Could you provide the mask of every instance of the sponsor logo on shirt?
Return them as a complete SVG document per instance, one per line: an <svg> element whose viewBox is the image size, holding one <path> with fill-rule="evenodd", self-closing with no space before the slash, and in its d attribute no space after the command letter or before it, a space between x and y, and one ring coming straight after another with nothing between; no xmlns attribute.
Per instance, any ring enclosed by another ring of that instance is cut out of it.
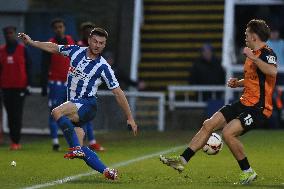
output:
<svg viewBox="0 0 284 189"><path fill-rule="evenodd" d="M78 69L75 68L71 66L70 65L69 70L70 75L74 76L75 77L83 80L87 79L91 79L91 77L87 74L83 72Z"/></svg>

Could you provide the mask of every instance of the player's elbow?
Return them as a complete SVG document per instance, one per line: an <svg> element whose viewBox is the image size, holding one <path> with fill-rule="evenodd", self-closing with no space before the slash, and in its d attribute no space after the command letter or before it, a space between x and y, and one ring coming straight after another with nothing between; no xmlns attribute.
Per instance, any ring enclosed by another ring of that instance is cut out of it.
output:
<svg viewBox="0 0 284 189"><path fill-rule="evenodd" d="M114 89L113 88L112 93L116 96L118 96L123 93L123 92L120 87L118 87Z"/></svg>
<svg viewBox="0 0 284 189"><path fill-rule="evenodd" d="M276 77L277 75L277 69L275 69L272 74L273 77Z"/></svg>
<svg viewBox="0 0 284 189"><path fill-rule="evenodd" d="M57 53L59 53L58 49L58 45L54 43L49 43L49 45L47 51L54 54Z"/></svg>
<svg viewBox="0 0 284 189"><path fill-rule="evenodd" d="M277 69L275 68L271 69L270 69L268 74L273 77L276 77L277 75Z"/></svg>
<svg viewBox="0 0 284 189"><path fill-rule="evenodd" d="M49 50L50 53L54 54L59 53L58 48L57 48L54 46L52 46Z"/></svg>
<svg viewBox="0 0 284 189"><path fill-rule="evenodd" d="M50 53L54 54L59 53L58 51L54 49L50 49Z"/></svg>

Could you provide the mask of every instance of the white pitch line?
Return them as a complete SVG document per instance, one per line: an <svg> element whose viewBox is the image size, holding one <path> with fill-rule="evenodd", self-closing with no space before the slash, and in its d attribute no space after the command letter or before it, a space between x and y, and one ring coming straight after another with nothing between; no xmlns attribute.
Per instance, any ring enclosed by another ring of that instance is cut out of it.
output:
<svg viewBox="0 0 284 189"><path fill-rule="evenodd" d="M27 187L21 188L24 189L36 189L43 188L56 185L62 184L78 179L82 177L90 176L99 173L96 171L92 171L88 172L76 175L66 177L62 179L57 180L42 184L35 185ZM176 147L167 150L154 153L146 155L136 158L114 164L109 166L110 167L116 168L121 167L137 162L147 159L163 154L169 153L173 151L178 150L185 147L184 145Z"/></svg>

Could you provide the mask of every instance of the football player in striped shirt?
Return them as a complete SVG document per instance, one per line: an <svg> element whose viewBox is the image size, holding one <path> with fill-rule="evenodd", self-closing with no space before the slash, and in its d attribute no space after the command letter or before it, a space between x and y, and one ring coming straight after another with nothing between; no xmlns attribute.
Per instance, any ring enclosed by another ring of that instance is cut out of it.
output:
<svg viewBox="0 0 284 189"><path fill-rule="evenodd" d="M94 118L97 110L96 93L99 85L104 81L110 90L112 90L117 102L124 112L127 118L127 124L131 126L134 135L137 135L137 126L132 115L127 99L122 91L111 67L101 55L101 53L105 47L108 34L103 28L93 28L88 39L89 47L80 47L76 45L60 45L50 42L44 42L34 41L27 35L23 33L19 33L19 37L24 43L51 53L60 53L70 58L70 66L67 77L67 102L64 103L52 110L52 115L62 130L70 148L68 153L63 157L72 159L75 158L80 158L84 160L88 166L105 175L106 178L113 180L117 178L117 170L109 168L103 164L103 163L94 152L85 146L81 146L79 141L83 140L84 133L80 126ZM75 126L77 132L75 132Z"/></svg>
<svg viewBox="0 0 284 189"><path fill-rule="evenodd" d="M94 134L93 127L94 127L91 121L87 123L83 126L83 127L87 140L88 138L89 148L98 152L105 151L105 148L99 143L97 141ZM83 22L80 27L81 36L82 38L77 43L77 45L83 47L87 47L88 45L88 40L90 33L95 27L95 25L91 22Z"/></svg>

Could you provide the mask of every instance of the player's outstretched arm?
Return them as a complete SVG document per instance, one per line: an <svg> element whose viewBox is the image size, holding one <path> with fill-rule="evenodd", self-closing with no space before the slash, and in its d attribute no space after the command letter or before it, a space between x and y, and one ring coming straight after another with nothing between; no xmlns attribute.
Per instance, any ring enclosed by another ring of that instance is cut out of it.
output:
<svg viewBox="0 0 284 189"><path fill-rule="evenodd" d="M137 126L133 118L129 105L124 93L121 89L122 88L118 87L112 90L112 91L115 96L116 100L121 108L122 108L127 117L127 124L131 126L132 130L134 135L137 135Z"/></svg>
<svg viewBox="0 0 284 189"><path fill-rule="evenodd" d="M18 33L18 37L26 44L40 49L51 53L59 53L58 46L57 44L51 42L47 42L33 41L27 34L23 33Z"/></svg>

